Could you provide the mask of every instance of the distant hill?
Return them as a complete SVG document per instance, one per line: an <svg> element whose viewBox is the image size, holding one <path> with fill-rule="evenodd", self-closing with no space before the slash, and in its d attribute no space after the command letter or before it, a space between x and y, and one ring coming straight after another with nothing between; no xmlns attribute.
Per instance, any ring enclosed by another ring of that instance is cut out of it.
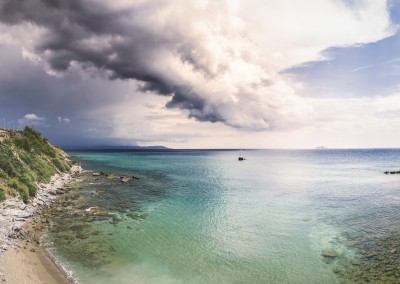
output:
<svg viewBox="0 0 400 284"><path fill-rule="evenodd" d="M139 150L143 149L144 150L148 149L151 150L158 150L171 149L164 146L119 146L103 145L99 145L97 146L63 146L61 147L65 150Z"/></svg>
<svg viewBox="0 0 400 284"><path fill-rule="evenodd" d="M0 129L0 201L5 199L8 196L15 196L19 195L26 204L30 197L34 197L38 188L38 183L48 183L54 174L69 171L71 166L66 153L59 148L50 144L45 137L44 139L39 132L27 126L24 130Z"/></svg>

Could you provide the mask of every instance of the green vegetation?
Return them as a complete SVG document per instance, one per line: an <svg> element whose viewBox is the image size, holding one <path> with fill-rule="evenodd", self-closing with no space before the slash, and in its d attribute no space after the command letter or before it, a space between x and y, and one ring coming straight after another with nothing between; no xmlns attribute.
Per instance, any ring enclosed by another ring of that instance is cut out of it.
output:
<svg viewBox="0 0 400 284"><path fill-rule="evenodd" d="M0 188L0 201L1 201L5 200L6 196L5 198L5 193L4 189Z"/></svg>
<svg viewBox="0 0 400 284"><path fill-rule="evenodd" d="M0 201L5 199L6 194L11 195L18 193L24 202L28 202L29 198L35 196L38 187L38 183L48 183L52 175L68 171L71 166L65 153L60 148L50 145L45 137L44 139L39 132L29 127L25 127L23 131L8 130L8 137L2 142L0 142Z"/></svg>

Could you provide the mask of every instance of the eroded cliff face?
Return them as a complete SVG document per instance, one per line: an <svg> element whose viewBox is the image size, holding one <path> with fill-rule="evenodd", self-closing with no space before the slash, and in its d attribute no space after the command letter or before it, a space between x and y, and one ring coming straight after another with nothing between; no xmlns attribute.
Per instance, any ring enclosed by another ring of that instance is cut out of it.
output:
<svg viewBox="0 0 400 284"><path fill-rule="evenodd" d="M27 126L24 130L0 129L0 201L12 196L20 196L25 203L29 202L30 197L34 197L38 188L38 183L48 183L54 174L66 172L70 170L71 164L66 153L59 148L50 144L45 137L44 139L39 132Z"/></svg>

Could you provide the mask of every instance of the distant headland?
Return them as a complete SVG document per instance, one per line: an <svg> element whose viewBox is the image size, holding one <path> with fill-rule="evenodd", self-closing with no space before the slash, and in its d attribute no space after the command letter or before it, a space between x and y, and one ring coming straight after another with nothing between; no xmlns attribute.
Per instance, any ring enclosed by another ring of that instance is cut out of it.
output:
<svg viewBox="0 0 400 284"><path fill-rule="evenodd" d="M62 149L67 150L117 150L115 151L122 150L165 150L172 149L164 146L123 146L103 145L97 145L95 146L61 146Z"/></svg>

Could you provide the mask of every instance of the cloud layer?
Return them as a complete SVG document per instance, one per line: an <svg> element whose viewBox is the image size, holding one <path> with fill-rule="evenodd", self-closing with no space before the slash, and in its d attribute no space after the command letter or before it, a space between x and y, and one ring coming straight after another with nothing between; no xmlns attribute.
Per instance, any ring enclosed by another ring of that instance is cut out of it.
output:
<svg viewBox="0 0 400 284"><path fill-rule="evenodd" d="M298 127L313 111L313 107L295 93L295 89L280 72L286 69L308 61L325 59L322 50L334 46L348 46L376 41L393 34L394 29L391 25L387 10L387 1L338 1L334 0L280 1L185 1L132 1L80 0L72 1L50 0L5 0L0 5L0 19L3 24L0 42L17 41L24 49L25 58L44 65L49 74L59 76L77 66L96 76L106 76L112 80L134 80L139 83L134 85L143 92L150 92L168 97L166 107L182 109L186 115L200 121L219 122L238 128L253 130L285 129Z"/></svg>

